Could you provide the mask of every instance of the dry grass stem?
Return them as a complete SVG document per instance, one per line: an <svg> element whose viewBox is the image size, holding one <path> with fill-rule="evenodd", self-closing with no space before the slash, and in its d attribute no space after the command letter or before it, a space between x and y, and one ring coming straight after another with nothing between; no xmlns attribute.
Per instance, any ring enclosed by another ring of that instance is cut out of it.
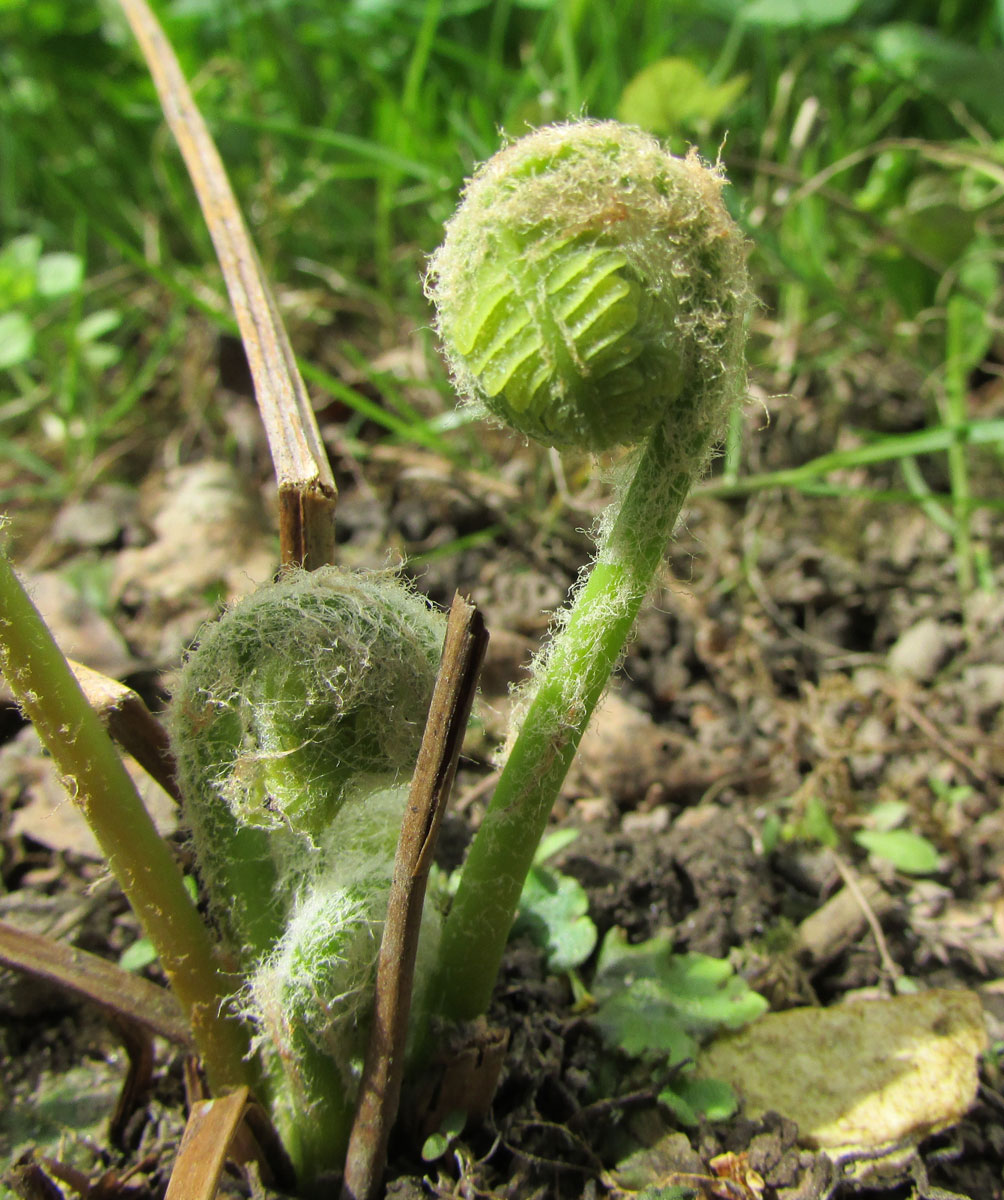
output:
<svg viewBox="0 0 1004 1200"><path fill-rule="evenodd" d="M182 154L211 235L233 305L275 467L279 490L281 555L284 564L299 563L310 569L333 560L334 542L333 516L337 490L310 401L274 298L240 212L217 150L198 110L173 51L146 0L121 0L122 7L148 64L167 121Z"/></svg>

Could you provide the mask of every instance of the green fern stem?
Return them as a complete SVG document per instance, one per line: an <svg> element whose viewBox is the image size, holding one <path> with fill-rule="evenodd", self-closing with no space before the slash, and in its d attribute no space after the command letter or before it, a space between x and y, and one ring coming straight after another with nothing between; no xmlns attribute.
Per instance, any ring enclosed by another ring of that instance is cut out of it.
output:
<svg viewBox="0 0 1004 1200"><path fill-rule="evenodd" d="M576 596L565 626L555 637L539 670L538 683L518 736L511 749L482 824L471 847L444 929L434 994L436 1011L455 1020L470 1020L486 1010L523 885L555 801L591 715L618 662L682 508L716 430L691 430L696 442L692 453L681 455L679 446L670 445L669 424L660 423L643 449L635 473L606 537L601 541L594 566Z"/></svg>
<svg viewBox="0 0 1004 1200"><path fill-rule="evenodd" d="M222 971L209 934L183 884L182 875L168 846L159 836L103 725L90 707L72 671L4 555L0 553L0 669L52 758L95 836L113 872L155 948L174 991L185 1010L214 1092L254 1082L254 1073L245 1061L249 1040L228 1005L232 983Z"/></svg>

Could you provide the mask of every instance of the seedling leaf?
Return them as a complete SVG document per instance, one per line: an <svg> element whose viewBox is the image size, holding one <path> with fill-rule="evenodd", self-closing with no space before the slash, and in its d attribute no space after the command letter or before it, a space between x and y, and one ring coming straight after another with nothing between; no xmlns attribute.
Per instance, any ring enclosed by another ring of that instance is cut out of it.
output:
<svg viewBox="0 0 1004 1200"><path fill-rule="evenodd" d="M597 929L587 914L589 897L575 878L537 864L529 872L521 894L519 913L514 924L514 933L525 933L537 945L545 950L549 967L555 971L568 971L580 965L591 955L597 939Z"/></svg>
<svg viewBox="0 0 1004 1200"><path fill-rule="evenodd" d="M541 865L560 852L578 838L579 830L565 828L551 831L542 838L534 855L534 865Z"/></svg>
<svg viewBox="0 0 1004 1200"><path fill-rule="evenodd" d="M0 314L0 370L8 369L25 361L31 356L34 346L34 335L32 327L25 315L17 310Z"/></svg>
<svg viewBox="0 0 1004 1200"><path fill-rule="evenodd" d="M738 1106L738 1101L734 1091L728 1083L722 1080L684 1076L675 1080L673 1086L660 1092L659 1100L670 1108L679 1120L685 1125L697 1125L702 1117L714 1121L727 1119L734 1114Z"/></svg>
<svg viewBox="0 0 1004 1200"><path fill-rule="evenodd" d="M864 830L855 835L855 841L870 853L891 863L899 871L913 875L925 875L937 872L940 864L937 850L929 840L922 836L906 830Z"/></svg>
<svg viewBox="0 0 1004 1200"><path fill-rule="evenodd" d="M466 1114L461 1110L451 1110L444 1118L439 1129L427 1137L422 1147L421 1154L424 1161L432 1162L443 1156L462 1132L466 1121Z"/></svg>
<svg viewBox="0 0 1004 1200"><path fill-rule="evenodd" d="M696 954L672 955L672 939L666 932L635 946L629 945L622 930L614 928L605 937L592 990L599 1005L595 1020L609 1040L631 1054L651 1052L668 1057L670 1064L684 1061L696 1052L696 1036L705 1037L720 1028L737 1029L764 1013L768 1003L735 974L727 961Z"/></svg>
<svg viewBox="0 0 1004 1200"><path fill-rule="evenodd" d="M59 298L78 289L83 281L84 270L83 261L79 255L69 252L53 252L42 255L37 264L37 289L40 296L51 299Z"/></svg>

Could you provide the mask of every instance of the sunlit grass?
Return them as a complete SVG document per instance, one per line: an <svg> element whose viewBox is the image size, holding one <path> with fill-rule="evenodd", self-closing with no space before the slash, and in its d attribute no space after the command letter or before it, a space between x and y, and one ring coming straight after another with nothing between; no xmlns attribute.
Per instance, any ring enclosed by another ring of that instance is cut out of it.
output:
<svg viewBox="0 0 1004 1200"><path fill-rule="evenodd" d="M205 0L162 15L222 152L269 273L279 289L319 288L334 313L351 292L354 318L337 334L364 389L336 376L308 350L302 369L316 395L347 407L350 437L412 443L457 463L471 454L471 439L456 431L444 371L425 337L428 378L415 381L371 367L369 349L429 324L419 276L464 176L497 147L499 134L581 114L645 119L678 151L694 143L708 159L720 155L731 179L730 203L753 242L752 265L764 304L751 333L753 372L767 395L805 397L818 418L809 453L771 454L771 470L749 471L739 423L732 428L725 475L708 486L737 494L781 486L845 495L844 469L894 462L855 493L919 506L952 535L960 587L977 580L969 517L979 507L999 507L970 461L977 436L984 454L1004 455L999 409L971 412L971 387L1001 371L1000 231L1004 210L1004 102L993 82L1004 65L1001 22L993 10L901 3L891 23L857 3L807 2L798 9L770 0L734 7L639 0L616 14L576 0L458 5L447 0L229 6ZM0 248L27 232L41 236L46 252L77 253L87 272L78 297L28 312L41 350L15 369L0 370L0 454L6 461L3 496L59 497L117 470L115 443L175 363L187 320L208 320L222 333L232 329L207 234L142 64L115 12L56 0L29 0L0 15ZM72 334L89 315L103 310L120 318L99 335L120 357L102 371L83 366ZM705 102L689 108L659 80L679 78L681 59ZM155 283L170 299L158 317L139 298ZM857 450L833 449L847 424L860 431ZM0 288L0 316L20 305ZM46 339L71 353L43 354ZM882 363L882 379L869 378L870 362Z"/></svg>

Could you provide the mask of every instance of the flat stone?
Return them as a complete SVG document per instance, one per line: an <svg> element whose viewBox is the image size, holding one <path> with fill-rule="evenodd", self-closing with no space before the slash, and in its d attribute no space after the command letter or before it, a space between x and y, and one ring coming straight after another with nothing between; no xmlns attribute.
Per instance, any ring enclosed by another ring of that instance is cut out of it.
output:
<svg viewBox="0 0 1004 1200"><path fill-rule="evenodd" d="M729 1082L743 1101L746 1115L752 1119L773 1110L797 1123L800 1143L833 1156L913 1142L957 1123L977 1098L978 1060L987 1043L982 1005L976 993L959 990L933 990L885 1000L847 1003L830 1008L809 1007L768 1014L740 1032L719 1037L698 1057L697 1074Z"/></svg>

